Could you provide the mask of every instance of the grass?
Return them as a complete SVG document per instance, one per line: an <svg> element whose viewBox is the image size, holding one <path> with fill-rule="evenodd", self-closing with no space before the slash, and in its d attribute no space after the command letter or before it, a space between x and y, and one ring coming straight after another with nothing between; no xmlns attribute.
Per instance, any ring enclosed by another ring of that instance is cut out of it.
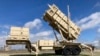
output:
<svg viewBox="0 0 100 56"><path fill-rule="evenodd" d="M53 53L44 53L42 54L37 55L40 56L63 56L61 55L56 55ZM12 56L37 56L33 54L12 54L14 55L9 55ZM76 56L91 56L90 53L86 52L83 52L79 55ZM96 52L95 51L94 56L100 56L100 52ZM71 54L70 56L72 56ZM74 54L73 56L75 56Z"/></svg>
<svg viewBox="0 0 100 56"><path fill-rule="evenodd" d="M26 52L11 52L7 53L0 53L0 56L37 56L35 54ZM54 52L42 52L44 53L37 55L40 56L63 56L61 55L55 55ZM90 53L85 51L86 52L83 52L79 55L76 56L91 56ZM100 56L100 52L94 52L94 56ZM72 56L71 54L70 56ZM73 56L75 56L74 54Z"/></svg>

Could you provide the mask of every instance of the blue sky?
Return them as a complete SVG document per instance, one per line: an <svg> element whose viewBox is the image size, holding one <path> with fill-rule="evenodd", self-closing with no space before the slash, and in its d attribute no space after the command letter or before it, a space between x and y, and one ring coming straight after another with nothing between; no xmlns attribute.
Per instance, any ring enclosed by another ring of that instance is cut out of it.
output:
<svg viewBox="0 0 100 56"><path fill-rule="evenodd" d="M43 15L48 8L47 4L53 4L57 5L62 12L67 15L67 5L71 6L70 7L71 16L71 20L75 22L78 26L79 25L82 30L78 40L80 42L90 42L97 41L98 38L100 39L99 37L97 38L98 34L99 36L100 31L100 0L0 0L0 39L2 39L1 43L2 42L4 42L7 37L7 36L9 33L9 28L12 26L29 27L30 29L30 34L32 39L30 40L33 41L35 39L54 39L53 37L52 28L44 21L42 17L43 17ZM0 44L0 45L4 45L2 44Z"/></svg>

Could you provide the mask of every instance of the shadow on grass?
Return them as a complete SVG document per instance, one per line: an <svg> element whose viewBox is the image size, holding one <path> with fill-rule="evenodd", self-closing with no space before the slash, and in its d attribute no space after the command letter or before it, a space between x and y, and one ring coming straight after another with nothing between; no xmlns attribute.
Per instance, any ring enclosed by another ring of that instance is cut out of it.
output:
<svg viewBox="0 0 100 56"><path fill-rule="evenodd" d="M38 56L65 56L63 55L56 55L52 53L47 53L45 54L39 54ZM37 56L35 54L15 54L13 55L9 55L12 56ZM75 55L78 56L88 56L90 55L82 54L80 55ZM76 56L74 55L68 55L71 56Z"/></svg>
<svg viewBox="0 0 100 56"><path fill-rule="evenodd" d="M37 56L35 54L15 54L13 55L9 55L12 56ZM45 54L39 54L38 56L59 56L52 53L47 53Z"/></svg>

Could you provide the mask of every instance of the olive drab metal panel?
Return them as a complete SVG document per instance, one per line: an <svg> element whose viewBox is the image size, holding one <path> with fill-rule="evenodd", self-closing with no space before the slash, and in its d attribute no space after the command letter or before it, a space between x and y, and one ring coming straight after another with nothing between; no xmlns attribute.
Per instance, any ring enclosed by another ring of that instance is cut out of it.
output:
<svg viewBox="0 0 100 56"><path fill-rule="evenodd" d="M45 12L44 17L43 17L45 21L47 21L51 27L52 27L57 31L59 32L59 28L60 29L65 39L69 40L73 40L77 39L79 34L80 34L80 28L74 23L62 12L61 12L57 6L53 4L54 5L49 5L49 9ZM69 34L70 32L70 36Z"/></svg>
<svg viewBox="0 0 100 56"><path fill-rule="evenodd" d="M27 28L15 27L11 27L10 31L10 35L9 38L13 40L28 40L29 38L29 29Z"/></svg>

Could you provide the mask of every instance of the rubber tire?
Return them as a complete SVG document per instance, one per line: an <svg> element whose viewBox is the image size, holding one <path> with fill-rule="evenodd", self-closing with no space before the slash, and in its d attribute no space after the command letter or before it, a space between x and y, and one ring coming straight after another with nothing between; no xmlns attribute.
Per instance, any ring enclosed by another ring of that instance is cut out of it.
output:
<svg viewBox="0 0 100 56"><path fill-rule="evenodd" d="M79 55L81 51L81 48L77 46L75 47L73 47L72 50L72 55Z"/></svg>
<svg viewBox="0 0 100 56"><path fill-rule="evenodd" d="M60 50L55 50L55 54L58 55L62 55L62 49L58 49Z"/></svg>
<svg viewBox="0 0 100 56"><path fill-rule="evenodd" d="M63 55L68 56L66 55L71 55L72 53L71 48L66 46L67 47L64 47L63 51Z"/></svg>

